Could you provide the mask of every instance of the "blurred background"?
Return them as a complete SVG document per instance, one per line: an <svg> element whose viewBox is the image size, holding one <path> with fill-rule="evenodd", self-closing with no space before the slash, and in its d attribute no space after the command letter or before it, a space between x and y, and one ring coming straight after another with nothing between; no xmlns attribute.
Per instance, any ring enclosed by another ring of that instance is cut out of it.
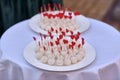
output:
<svg viewBox="0 0 120 80"><path fill-rule="evenodd" d="M30 18L34 15L38 13L39 13L39 7L49 3L50 3L52 7L54 3L59 3L65 7L63 8L71 8L71 10L75 11L79 11L79 12L87 17L93 18L99 20L100 20L109 24L116 28L116 29L120 31L120 0L0 0L0 37L3 33L3 32L16 23L18 23L19 22Z"/></svg>

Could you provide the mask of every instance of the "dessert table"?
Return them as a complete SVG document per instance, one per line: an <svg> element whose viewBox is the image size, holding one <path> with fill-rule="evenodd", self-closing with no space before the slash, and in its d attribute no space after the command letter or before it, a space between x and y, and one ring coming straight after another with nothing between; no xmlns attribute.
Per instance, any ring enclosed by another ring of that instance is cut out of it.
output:
<svg viewBox="0 0 120 80"><path fill-rule="evenodd" d="M89 29L87 31L82 33L81 35L84 36L85 40L89 43L95 48L96 52L96 59L89 65L83 68L77 70L71 71L60 72L50 71L39 69L31 65L24 59L23 55L23 51L27 44L28 45L32 40L33 42L33 38L31 37L35 36L39 39L39 35L35 32L30 29L28 24L29 20L27 20L20 22L16 24L10 28L2 35L0 43L1 49L3 53L2 55L2 59L5 60L11 61L17 64L21 69L23 74L24 80L120 80L120 75L119 77L120 71L120 33L115 29L111 26L107 24L100 21L94 19L88 18L91 24ZM0 77L4 77L2 76L0 75ZM2 74L1 72L0 74ZM19 76L21 76L20 74Z"/></svg>

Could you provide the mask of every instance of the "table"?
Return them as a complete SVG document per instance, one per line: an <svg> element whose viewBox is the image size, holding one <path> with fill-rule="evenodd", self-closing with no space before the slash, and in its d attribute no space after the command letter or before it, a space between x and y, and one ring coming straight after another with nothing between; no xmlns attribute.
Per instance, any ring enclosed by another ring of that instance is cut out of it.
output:
<svg viewBox="0 0 120 80"><path fill-rule="evenodd" d="M35 36L38 38L39 36L38 34L32 31L29 27L28 22L30 20L26 20L16 24L10 28L2 35L1 40L1 49L3 53L2 59L7 59L15 63L16 63L22 68L24 77L25 80L78 80L76 79L83 80L100 80L98 79L105 80L118 80L120 79L118 73L119 73L118 66L120 66L119 64L120 52L120 35L118 31L111 26L100 21L89 18L91 25L88 31L82 33L82 36L84 36L85 40L91 44L96 50L96 52L97 56L95 61L93 63L86 67L79 70L66 72L52 72L39 69L36 68L27 63L23 57L23 51L24 47L32 41L33 41L32 37ZM108 74L106 77L105 75L108 73ZM110 76L111 75L113 76Z"/></svg>

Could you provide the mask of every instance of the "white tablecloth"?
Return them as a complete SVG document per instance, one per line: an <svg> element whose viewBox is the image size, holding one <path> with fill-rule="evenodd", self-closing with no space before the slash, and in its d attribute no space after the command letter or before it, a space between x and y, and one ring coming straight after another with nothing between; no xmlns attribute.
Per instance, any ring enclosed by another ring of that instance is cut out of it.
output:
<svg viewBox="0 0 120 80"><path fill-rule="evenodd" d="M32 37L35 36L39 37L37 33L33 32L29 27L28 22L28 20L21 22L15 25L10 28L2 35L1 40L1 47L3 54L2 59L7 59L19 65L23 72L24 78L24 80L120 80L119 74L120 74L119 69L120 71L120 58L119 60L120 54L120 35L118 31L111 26L99 21L93 19L89 19L91 24L89 30L83 33L82 34L87 42L88 42L95 48L97 56L95 61L91 64L86 67L75 71L63 72L55 72L47 71L35 68L25 61L24 57L23 56L23 51L24 47L30 43L32 41L33 41ZM0 77L2 77L1 75Z"/></svg>

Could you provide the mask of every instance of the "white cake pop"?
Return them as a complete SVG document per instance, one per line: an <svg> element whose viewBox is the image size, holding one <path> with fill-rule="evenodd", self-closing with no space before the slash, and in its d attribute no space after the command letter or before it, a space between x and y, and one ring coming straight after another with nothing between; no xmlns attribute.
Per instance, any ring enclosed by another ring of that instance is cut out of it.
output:
<svg viewBox="0 0 120 80"><path fill-rule="evenodd" d="M58 66L62 66L63 64L63 59L57 59L56 62L57 67Z"/></svg>
<svg viewBox="0 0 120 80"><path fill-rule="evenodd" d="M39 52L38 51L35 55L38 60L42 58L41 57L43 56L43 53Z"/></svg>
<svg viewBox="0 0 120 80"><path fill-rule="evenodd" d="M64 65L69 66L67 65L71 65L71 61L70 58L65 58L64 61Z"/></svg>
<svg viewBox="0 0 120 80"><path fill-rule="evenodd" d="M46 56L42 56L40 60L42 63L47 63L48 62L48 58Z"/></svg>
<svg viewBox="0 0 120 80"><path fill-rule="evenodd" d="M77 63L77 59L74 55L72 58L71 56L71 60L72 64L73 64Z"/></svg>
<svg viewBox="0 0 120 80"><path fill-rule="evenodd" d="M54 65L55 63L55 59L53 58L49 58L48 61L49 66L50 65Z"/></svg>

